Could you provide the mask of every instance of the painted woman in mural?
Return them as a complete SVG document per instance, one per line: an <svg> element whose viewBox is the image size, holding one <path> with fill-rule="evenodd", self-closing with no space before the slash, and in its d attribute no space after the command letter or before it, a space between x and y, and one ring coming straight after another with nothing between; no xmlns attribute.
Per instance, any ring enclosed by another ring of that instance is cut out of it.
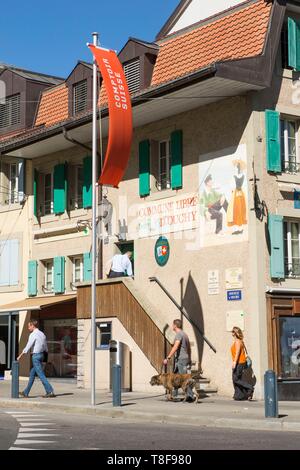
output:
<svg viewBox="0 0 300 470"><path fill-rule="evenodd" d="M235 168L236 174L234 174L235 188L232 192L232 196L227 211L227 223L228 227L233 227L232 235L238 235L243 233L243 226L247 225L246 210L246 198L242 188L245 180L245 176L244 171L246 168L246 163L242 160L239 159L232 162Z"/></svg>

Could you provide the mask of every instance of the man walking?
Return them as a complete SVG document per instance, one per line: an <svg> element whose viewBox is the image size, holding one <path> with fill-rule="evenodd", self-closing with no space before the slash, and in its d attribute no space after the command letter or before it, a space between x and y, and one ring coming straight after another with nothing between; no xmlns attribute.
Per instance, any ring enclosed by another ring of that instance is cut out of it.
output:
<svg viewBox="0 0 300 470"><path fill-rule="evenodd" d="M18 362L22 356L28 353L32 348L32 364L33 366L30 372L29 381L27 386L22 393L20 391L20 396L27 398L33 385L36 375L39 377L45 389L46 393L45 398L51 397L55 397L54 391L52 387L48 381L44 373L42 365L44 354L48 352L46 340L46 336L38 328L38 320L30 320L28 324L28 329L31 333L29 336L28 342L22 353L17 357Z"/></svg>
<svg viewBox="0 0 300 470"><path fill-rule="evenodd" d="M110 271L108 277L110 278L123 277L127 275L127 276L131 276L133 275L131 258L133 253L130 250L123 255L122 254L118 254L114 255L111 262L111 266Z"/></svg>
<svg viewBox="0 0 300 470"><path fill-rule="evenodd" d="M174 319L172 328L176 335L175 338L174 344L167 358L163 361L166 366L174 354L175 356L174 373L185 374L190 373L191 361L191 350L190 343L189 339L187 335L182 329L182 321L179 319ZM194 401L193 391L188 387L187 393L188 397L187 401Z"/></svg>

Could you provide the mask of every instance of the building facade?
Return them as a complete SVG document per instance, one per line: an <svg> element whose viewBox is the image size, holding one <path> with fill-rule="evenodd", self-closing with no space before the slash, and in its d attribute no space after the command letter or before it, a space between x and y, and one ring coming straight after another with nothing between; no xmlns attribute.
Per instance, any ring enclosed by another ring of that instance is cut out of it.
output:
<svg viewBox="0 0 300 470"><path fill-rule="evenodd" d="M205 18L195 16L196 3L182 0L152 44L130 38L120 53L132 95L134 135L129 166L119 189L103 188L98 200L98 261L96 351L98 388L109 388L109 339L122 340L131 349L132 389L149 390L149 377L161 369L161 363L174 338L170 326L174 318L183 317L184 328L191 338L193 368L202 370L223 395L232 395L230 348L232 326L239 326L243 329L255 376L257 397L262 399L264 374L269 367L277 372L281 399L299 398L300 284L300 215L299 99L298 26L300 19L300 4L272 1L221 2L218 11L208 11ZM80 61L68 78L42 91L33 126L26 132L0 141L0 151L7 158L26 159L26 189L28 248L24 257L24 278L28 294L21 290L19 299L3 298L0 311L25 311L39 317L53 347L48 373L57 376L76 376L79 386L88 387L90 382L91 176L91 66ZM134 251L134 278L105 279L112 255L127 250ZM103 92L100 96L104 151L108 132L108 111Z"/></svg>

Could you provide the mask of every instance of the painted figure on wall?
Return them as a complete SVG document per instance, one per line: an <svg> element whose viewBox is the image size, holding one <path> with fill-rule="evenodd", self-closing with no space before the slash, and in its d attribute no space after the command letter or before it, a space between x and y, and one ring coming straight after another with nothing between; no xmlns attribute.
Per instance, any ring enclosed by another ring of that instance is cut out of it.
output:
<svg viewBox="0 0 300 470"><path fill-rule="evenodd" d="M236 170L236 174L234 174L235 185L235 189L232 191L232 195L230 203L228 207L227 216L227 223L228 227L233 227L232 235L238 235L243 233L243 226L247 225L246 208L246 200L245 195L242 188L244 183L245 177L244 171L246 167L245 161L239 160L233 160L233 164Z"/></svg>
<svg viewBox="0 0 300 470"><path fill-rule="evenodd" d="M238 241L246 241L248 238L248 231L247 210L248 203L247 199L248 195L247 168L247 149L245 144L242 144L237 147L224 149L208 154L200 156L199 171L199 195L200 199L199 212L200 235L201 239L201 246L211 246Z"/></svg>
<svg viewBox="0 0 300 470"><path fill-rule="evenodd" d="M228 202L224 194L221 193L214 188L212 175L210 173L205 179L204 183L205 185L204 191L202 192L200 202L200 207L201 213L205 216L206 220L216 220L216 225L215 234L219 235L223 234L223 218L222 207L226 213L227 212L228 206Z"/></svg>

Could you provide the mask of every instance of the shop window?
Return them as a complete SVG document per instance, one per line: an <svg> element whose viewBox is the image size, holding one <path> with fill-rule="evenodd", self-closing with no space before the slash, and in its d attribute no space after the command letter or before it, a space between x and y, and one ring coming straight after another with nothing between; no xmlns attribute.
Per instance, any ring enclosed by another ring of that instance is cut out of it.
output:
<svg viewBox="0 0 300 470"><path fill-rule="evenodd" d="M300 222L294 221L284 221L284 244L285 248L284 252L285 256L285 276L289 278L300 278Z"/></svg>
<svg viewBox="0 0 300 470"><path fill-rule="evenodd" d="M45 272L45 277L44 284L43 288L44 292L48 293L53 292L54 280L54 271L53 260L48 260L44 262Z"/></svg>
<svg viewBox="0 0 300 470"><path fill-rule="evenodd" d="M300 379L300 364L299 359L300 337L300 317L290 317L286 316L284 317L279 317L279 326L280 346L281 378L290 379Z"/></svg>
<svg viewBox="0 0 300 470"><path fill-rule="evenodd" d="M282 171L288 173L294 174L299 172L300 168L298 150L298 123L295 121L284 119L280 119L281 139L281 153Z"/></svg>
<svg viewBox="0 0 300 470"><path fill-rule="evenodd" d="M109 342L112 338L112 323L110 322L103 322L99 323L96 323L97 328L96 331L96 348L101 350L105 349L109 349Z"/></svg>

